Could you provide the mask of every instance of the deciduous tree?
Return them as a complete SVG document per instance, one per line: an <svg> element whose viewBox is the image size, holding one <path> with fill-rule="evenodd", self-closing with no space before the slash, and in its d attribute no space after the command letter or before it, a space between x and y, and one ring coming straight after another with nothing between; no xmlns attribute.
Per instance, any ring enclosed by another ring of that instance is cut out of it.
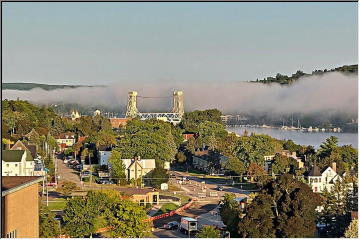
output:
<svg viewBox="0 0 360 240"><path fill-rule="evenodd" d="M204 226L196 235L197 238L219 238L221 237L220 232L221 231L217 230L214 226Z"/></svg>
<svg viewBox="0 0 360 240"><path fill-rule="evenodd" d="M60 229L59 222L54 219L56 215L47 208L48 207L42 206L40 210L39 219L39 236L42 238L55 238L59 237L60 233Z"/></svg>

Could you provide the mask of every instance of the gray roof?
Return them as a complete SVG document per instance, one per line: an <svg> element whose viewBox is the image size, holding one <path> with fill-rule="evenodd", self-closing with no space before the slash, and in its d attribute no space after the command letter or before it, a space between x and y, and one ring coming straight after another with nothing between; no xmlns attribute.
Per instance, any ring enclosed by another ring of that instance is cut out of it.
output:
<svg viewBox="0 0 360 240"><path fill-rule="evenodd" d="M316 165L310 170L312 171L310 171L308 176L321 176L320 170L318 166Z"/></svg>

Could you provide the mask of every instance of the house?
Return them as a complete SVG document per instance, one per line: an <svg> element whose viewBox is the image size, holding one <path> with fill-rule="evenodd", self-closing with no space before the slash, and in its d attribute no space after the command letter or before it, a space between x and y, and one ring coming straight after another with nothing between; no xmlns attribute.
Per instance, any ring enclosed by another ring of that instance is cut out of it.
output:
<svg viewBox="0 0 360 240"><path fill-rule="evenodd" d="M195 134L193 133L183 133L182 135L184 139L184 141L186 141L190 139L191 137L195 137Z"/></svg>
<svg viewBox="0 0 360 240"><path fill-rule="evenodd" d="M224 171L225 164L227 163L228 159L228 157L222 155L216 152L207 150L204 150L200 151L196 151L194 155L192 157L192 161L193 167L197 169L211 174L216 173L223 173Z"/></svg>
<svg viewBox="0 0 360 240"><path fill-rule="evenodd" d="M35 163L29 151L23 150L2 150L2 176L32 176L34 175L34 171Z"/></svg>
<svg viewBox="0 0 360 240"><path fill-rule="evenodd" d="M24 137L30 141L31 142L39 138L40 136L40 134L33 128L29 133L24 136Z"/></svg>
<svg viewBox="0 0 360 240"><path fill-rule="evenodd" d="M307 175L307 179L308 183L313 191L314 192L322 192L326 189L330 192L336 181L342 181L342 177L336 172L336 164L335 162L330 166L324 167L321 171L318 166L315 165L310 171Z"/></svg>
<svg viewBox="0 0 360 240"><path fill-rule="evenodd" d="M71 114L71 120L75 120L81 117L81 116L78 111L73 110Z"/></svg>
<svg viewBox="0 0 360 240"><path fill-rule="evenodd" d="M122 194L128 197L132 200L139 203L140 205L153 204L158 204L159 200L159 192L152 188L116 188L116 190L120 191Z"/></svg>
<svg viewBox="0 0 360 240"><path fill-rule="evenodd" d="M131 120L128 118L110 118L109 121L110 119L110 123L113 129L117 129L123 127L125 127L127 123L128 120Z"/></svg>
<svg viewBox="0 0 360 240"><path fill-rule="evenodd" d="M65 144L67 146L65 147L70 147L74 145L75 143L75 134L70 132L65 132L67 133L62 133L55 137L56 141L60 148L61 144Z"/></svg>
<svg viewBox="0 0 360 240"><path fill-rule="evenodd" d="M29 152L34 160L35 159L38 157L37 154L37 149L36 145L32 144L23 143L23 142L19 140L9 149L12 150L25 150L29 151Z"/></svg>
<svg viewBox="0 0 360 240"><path fill-rule="evenodd" d="M128 180L141 178L156 168L155 159L140 159L140 157L136 157L133 159L122 159L123 162L125 166L125 174Z"/></svg>
<svg viewBox="0 0 360 240"><path fill-rule="evenodd" d="M43 179L42 177L16 176L3 176L1 180L2 184L1 188L2 192L1 217L1 233L2 231L1 238L39 238L39 187L38 183Z"/></svg>
<svg viewBox="0 0 360 240"><path fill-rule="evenodd" d="M108 146L100 145L98 148L98 153L99 165L101 166L103 165L108 166L109 164L108 159L110 158L111 154L112 148Z"/></svg>
<svg viewBox="0 0 360 240"><path fill-rule="evenodd" d="M266 172L271 173L271 169L273 162L273 160L276 155L277 154L279 154L286 157L291 158L297 161L297 165L296 167L300 169L303 168L304 168L304 162L297 156L296 152L291 152L288 150L282 150L281 152L277 152L276 154L264 156L264 160L265 164L264 163L264 168Z"/></svg>

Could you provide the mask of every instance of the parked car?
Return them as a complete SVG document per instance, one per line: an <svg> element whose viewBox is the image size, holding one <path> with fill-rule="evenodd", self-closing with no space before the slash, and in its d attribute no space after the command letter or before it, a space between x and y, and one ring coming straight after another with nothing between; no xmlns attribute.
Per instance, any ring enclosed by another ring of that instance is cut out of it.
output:
<svg viewBox="0 0 360 240"><path fill-rule="evenodd" d="M217 189L219 191L223 191L223 187L222 186L218 186Z"/></svg>
<svg viewBox="0 0 360 240"><path fill-rule="evenodd" d="M83 167L82 164L77 164L79 165L75 165L74 168L75 170L80 171L81 171Z"/></svg>
<svg viewBox="0 0 360 240"><path fill-rule="evenodd" d="M89 171L83 171L82 174L83 177L89 177L91 174L91 172Z"/></svg>
<svg viewBox="0 0 360 240"><path fill-rule="evenodd" d="M63 163L64 161L64 164L67 164L69 161L69 159L64 159Z"/></svg>
<svg viewBox="0 0 360 240"><path fill-rule="evenodd" d="M107 179L98 179L97 178L96 183L101 184L113 184L113 182L111 180Z"/></svg>
<svg viewBox="0 0 360 240"><path fill-rule="evenodd" d="M164 225L163 228L166 229L173 230L178 228L179 227L179 223L175 221L171 222L170 222Z"/></svg>
<svg viewBox="0 0 360 240"><path fill-rule="evenodd" d="M62 221L62 216L58 214L56 215L55 215L54 219L58 221Z"/></svg>

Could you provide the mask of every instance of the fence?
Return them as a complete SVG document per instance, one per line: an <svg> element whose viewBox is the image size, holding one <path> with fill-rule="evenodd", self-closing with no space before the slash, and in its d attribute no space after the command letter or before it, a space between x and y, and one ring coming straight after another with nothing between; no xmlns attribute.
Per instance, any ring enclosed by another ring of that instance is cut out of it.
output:
<svg viewBox="0 0 360 240"><path fill-rule="evenodd" d="M175 210L173 210L167 213L162 214L157 216L151 217L145 220L145 222L149 222L160 219L172 216L190 207L192 204L196 199L192 199L191 201L179 208Z"/></svg>

